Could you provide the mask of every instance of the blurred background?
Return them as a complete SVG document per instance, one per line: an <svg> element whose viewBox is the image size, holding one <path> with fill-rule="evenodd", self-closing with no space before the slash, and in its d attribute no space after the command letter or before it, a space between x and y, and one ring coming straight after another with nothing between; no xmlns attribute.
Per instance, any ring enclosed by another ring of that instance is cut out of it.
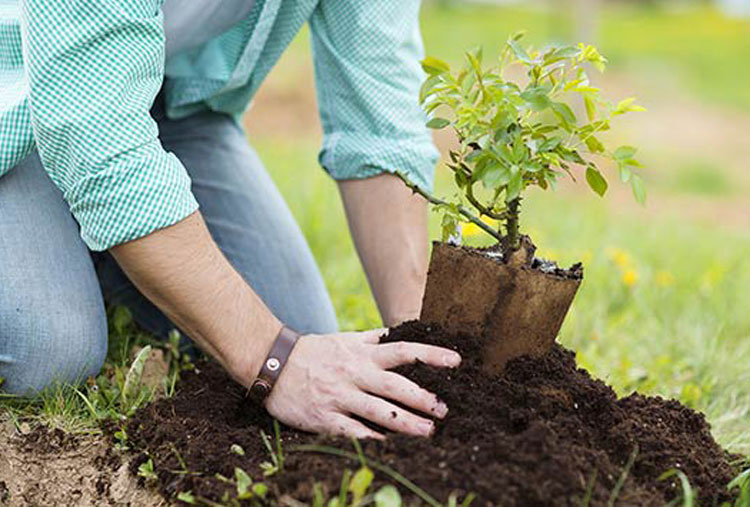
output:
<svg viewBox="0 0 750 507"><path fill-rule="evenodd" d="M585 281L562 332L561 342L577 351L580 364L624 394L637 391L677 398L692 407L705 411L719 440L733 450L750 455L750 73L750 0L661 1L657 0L597 0L481 1L437 0L423 4L422 28L427 54L459 64L465 50L482 45L486 59L498 53L509 34L523 28L534 45L584 41L596 44L611 63L605 74L594 78L612 101L635 95L648 112L631 114L613 127L612 142L638 146L650 197L645 208L635 204L629 191L610 171L610 195L601 200L582 185L564 184L558 193L532 191L523 208L522 230L533 237L543 256L568 264L581 260L585 265ZM300 222L321 267L344 329L364 329L381 324L347 231L335 185L318 166L316 156L322 139L315 101L308 33L301 33L263 87L244 120L251 143L257 149ZM437 194L450 191L447 169L438 166ZM466 240L479 245L486 241L476 230L465 229ZM432 235L438 239L437 216L432 217ZM451 139L436 138L443 153Z"/></svg>

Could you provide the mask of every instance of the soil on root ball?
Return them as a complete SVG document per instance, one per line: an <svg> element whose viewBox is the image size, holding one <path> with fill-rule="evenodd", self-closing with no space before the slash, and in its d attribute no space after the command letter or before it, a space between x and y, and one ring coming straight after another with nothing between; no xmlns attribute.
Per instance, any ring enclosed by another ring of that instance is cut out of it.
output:
<svg viewBox="0 0 750 507"><path fill-rule="evenodd" d="M590 505L606 505L622 476L627 475L616 499L618 505L662 505L680 494L680 487L673 480L658 481L660 474L674 467L685 472L705 504L728 500L726 486L736 472L730 464L731 457L713 440L704 417L674 401L636 394L619 399L611 388L576 367L574 354L558 346L541 358L522 357L509 362L502 376L491 376L481 372L479 341L471 336L448 336L417 321L392 329L387 341L418 341L438 344L458 350L465 358L461 367L454 371L438 370L418 363L397 370L439 395L451 409L430 440L391 434L385 442L362 442L366 458L398 471L443 504L452 493L477 495L473 505L579 505L590 491ZM264 478L260 465L270 457L258 433L262 430L272 435L272 419L246 401L244 390L232 382L214 363L203 363L195 373L185 374L176 395L141 410L128 424L129 441L144 453L130 465L133 471L150 456L161 492L170 498L184 490L218 502L233 486L216 478L216 473L232 478L236 466L269 485L269 495L277 499L285 496L310 503L315 483L321 483L324 493L337 494L344 469L358 469L357 461L314 452L293 450L300 444L320 444L353 451L350 440L318 437L284 428L281 433L285 456L284 471ZM400 488L402 495L412 503L420 502L410 491ZM230 450L233 445L242 446L244 457ZM636 456L630 469L624 474L630 456ZM376 484L389 478L377 472Z"/></svg>

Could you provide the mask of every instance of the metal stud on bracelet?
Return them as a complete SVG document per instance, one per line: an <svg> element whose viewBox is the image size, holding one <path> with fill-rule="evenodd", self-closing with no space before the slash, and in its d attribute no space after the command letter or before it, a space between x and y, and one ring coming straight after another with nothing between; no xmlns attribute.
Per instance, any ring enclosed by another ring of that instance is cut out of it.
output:
<svg viewBox="0 0 750 507"><path fill-rule="evenodd" d="M248 392L248 397L252 399L255 403L262 405L270 394L293 349L301 335L295 331L285 326L283 326L279 332L264 363L257 377L252 384Z"/></svg>

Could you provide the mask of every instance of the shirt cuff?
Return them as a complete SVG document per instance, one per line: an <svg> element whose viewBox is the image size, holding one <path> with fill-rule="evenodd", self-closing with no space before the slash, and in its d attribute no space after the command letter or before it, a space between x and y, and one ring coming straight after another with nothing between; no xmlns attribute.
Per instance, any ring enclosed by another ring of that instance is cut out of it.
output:
<svg viewBox="0 0 750 507"><path fill-rule="evenodd" d="M79 181L65 196L72 213L80 225L82 239L92 251L103 251L117 245L140 238L181 221L199 208L190 188L190 179L184 167L176 156L163 150L159 143L156 141L111 159L106 167L90 174Z"/></svg>
<svg viewBox="0 0 750 507"><path fill-rule="evenodd" d="M416 185L428 191L433 190L435 167L439 154L430 137L395 139L344 132L327 135L319 156L319 162L328 173L336 180L355 179L362 179L385 173L400 172Z"/></svg>

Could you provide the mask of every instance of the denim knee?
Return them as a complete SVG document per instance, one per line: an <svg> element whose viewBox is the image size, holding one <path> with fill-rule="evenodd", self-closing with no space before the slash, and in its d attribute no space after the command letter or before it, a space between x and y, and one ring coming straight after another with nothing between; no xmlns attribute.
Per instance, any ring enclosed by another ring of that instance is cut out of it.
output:
<svg viewBox="0 0 750 507"><path fill-rule="evenodd" d="M107 330L106 315L101 305L96 305L86 311L71 315L50 310L43 315L25 315L19 309L12 320L6 315L0 315L0 376L3 380L0 392L18 395L33 395L47 388L62 384L76 384L99 372L105 360L107 351Z"/></svg>

